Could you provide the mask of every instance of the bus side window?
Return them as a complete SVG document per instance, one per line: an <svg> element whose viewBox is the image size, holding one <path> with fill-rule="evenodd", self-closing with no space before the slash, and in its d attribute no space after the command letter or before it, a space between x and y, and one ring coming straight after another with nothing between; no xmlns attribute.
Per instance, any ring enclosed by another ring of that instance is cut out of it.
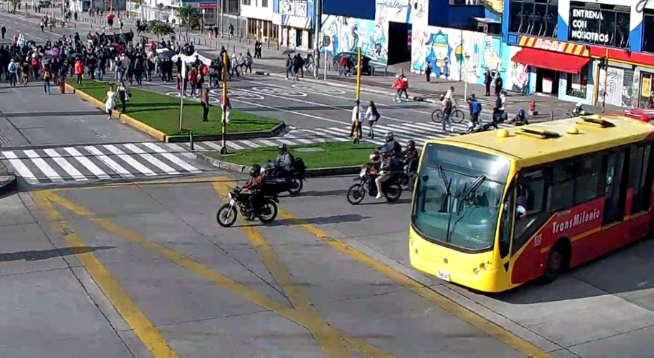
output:
<svg viewBox="0 0 654 358"><path fill-rule="evenodd" d="M553 212L568 208L573 205L574 193L574 187L575 183L574 178L574 162L570 161L561 161L554 164L552 179L549 185L547 207L547 211Z"/></svg>
<svg viewBox="0 0 654 358"><path fill-rule="evenodd" d="M544 203L546 187L546 179L542 168L522 174L517 186L517 198L516 215L513 240L512 254L515 254L535 233L542 225L542 222L547 220L548 215L544 207Z"/></svg>
<svg viewBox="0 0 654 358"><path fill-rule="evenodd" d="M509 253L510 249L514 216L515 210L515 186L511 185L508 190L504 203L501 224L500 223L499 244L499 251L502 258L505 258Z"/></svg>

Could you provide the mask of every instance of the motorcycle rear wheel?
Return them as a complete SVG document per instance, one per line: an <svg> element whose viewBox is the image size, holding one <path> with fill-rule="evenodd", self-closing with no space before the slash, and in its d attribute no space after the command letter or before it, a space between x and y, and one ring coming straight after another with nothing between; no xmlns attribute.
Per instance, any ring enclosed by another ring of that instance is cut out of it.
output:
<svg viewBox="0 0 654 358"><path fill-rule="evenodd" d="M220 226L225 227L230 227L236 222L238 214L236 208L232 207L230 208L230 204L225 204L220 207L217 213L217 221Z"/></svg>
<svg viewBox="0 0 654 358"><path fill-rule="evenodd" d="M291 189L288 191L290 195L297 195L302 191L303 187L303 179L294 178L292 179L291 180Z"/></svg>
<svg viewBox="0 0 654 358"><path fill-rule="evenodd" d="M276 203L271 200L266 200L263 204L261 209L261 213L259 216L260 221L263 223L269 223L275 220L275 219L278 214L278 208L276 204Z"/></svg>
<svg viewBox="0 0 654 358"><path fill-rule="evenodd" d="M347 201L352 205L357 205L361 203L365 197L366 192L362 184L353 184L349 189L347 193Z"/></svg>
<svg viewBox="0 0 654 358"><path fill-rule="evenodd" d="M400 185L396 183L389 185L384 189L384 195L387 201L393 203L391 202L395 202L400 199L402 193L402 189Z"/></svg>

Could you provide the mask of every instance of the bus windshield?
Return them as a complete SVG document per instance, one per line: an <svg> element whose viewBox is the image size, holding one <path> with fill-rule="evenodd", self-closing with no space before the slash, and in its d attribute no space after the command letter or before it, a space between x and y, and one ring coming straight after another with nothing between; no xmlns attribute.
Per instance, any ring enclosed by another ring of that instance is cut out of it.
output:
<svg viewBox="0 0 654 358"><path fill-rule="evenodd" d="M478 251L492 248L494 241L502 197L510 166L509 160L489 154L441 144L430 144L425 149L416 189L416 196L412 213L412 223L417 231L430 241L468 250Z"/></svg>

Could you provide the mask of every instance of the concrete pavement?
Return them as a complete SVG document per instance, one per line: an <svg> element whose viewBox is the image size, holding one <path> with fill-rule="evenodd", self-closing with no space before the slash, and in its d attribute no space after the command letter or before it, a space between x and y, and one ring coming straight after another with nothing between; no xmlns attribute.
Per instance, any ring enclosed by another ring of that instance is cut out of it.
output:
<svg viewBox="0 0 654 358"><path fill-rule="evenodd" d="M215 222L215 212L233 178L189 178L181 181L23 193L0 200L0 223L3 247L0 257L0 284L4 289L0 315L11 318L0 322L0 355L14 357L88 357L95 348L99 357L391 357L474 357L643 358L654 349L650 338L654 324L654 285L650 283L652 241L642 242L571 272L550 286L528 285L503 295L480 295L421 274L408 267L407 231L409 206L407 198L394 205L368 200L359 206L349 206L343 198L352 178L310 179L301 197L282 198L280 218L270 226L244 222L230 229L220 229Z"/></svg>

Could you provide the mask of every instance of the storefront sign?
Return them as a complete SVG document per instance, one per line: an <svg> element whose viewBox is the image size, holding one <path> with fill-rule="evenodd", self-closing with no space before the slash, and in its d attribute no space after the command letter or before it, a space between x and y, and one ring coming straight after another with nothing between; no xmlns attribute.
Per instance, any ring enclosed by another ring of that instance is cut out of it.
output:
<svg viewBox="0 0 654 358"><path fill-rule="evenodd" d="M602 29L594 26L597 22L602 23L605 21L601 10L578 9L574 8L571 9L570 22L570 39L578 41L600 44L608 44L610 40L610 37L608 33L602 31Z"/></svg>
<svg viewBox="0 0 654 358"><path fill-rule="evenodd" d="M212 3L200 3L200 6L198 6L202 9L214 9L218 7L217 1Z"/></svg>
<svg viewBox="0 0 654 358"><path fill-rule="evenodd" d="M279 2L279 10L280 14L285 15L298 16L303 17L307 17L307 1L294 1L284 0Z"/></svg>
<svg viewBox="0 0 654 358"><path fill-rule="evenodd" d="M527 47L549 51L557 52L575 55L579 56L588 57L589 55L589 50L586 45L582 45L572 44L560 41L524 36L522 36L519 41L519 45L523 47Z"/></svg>

